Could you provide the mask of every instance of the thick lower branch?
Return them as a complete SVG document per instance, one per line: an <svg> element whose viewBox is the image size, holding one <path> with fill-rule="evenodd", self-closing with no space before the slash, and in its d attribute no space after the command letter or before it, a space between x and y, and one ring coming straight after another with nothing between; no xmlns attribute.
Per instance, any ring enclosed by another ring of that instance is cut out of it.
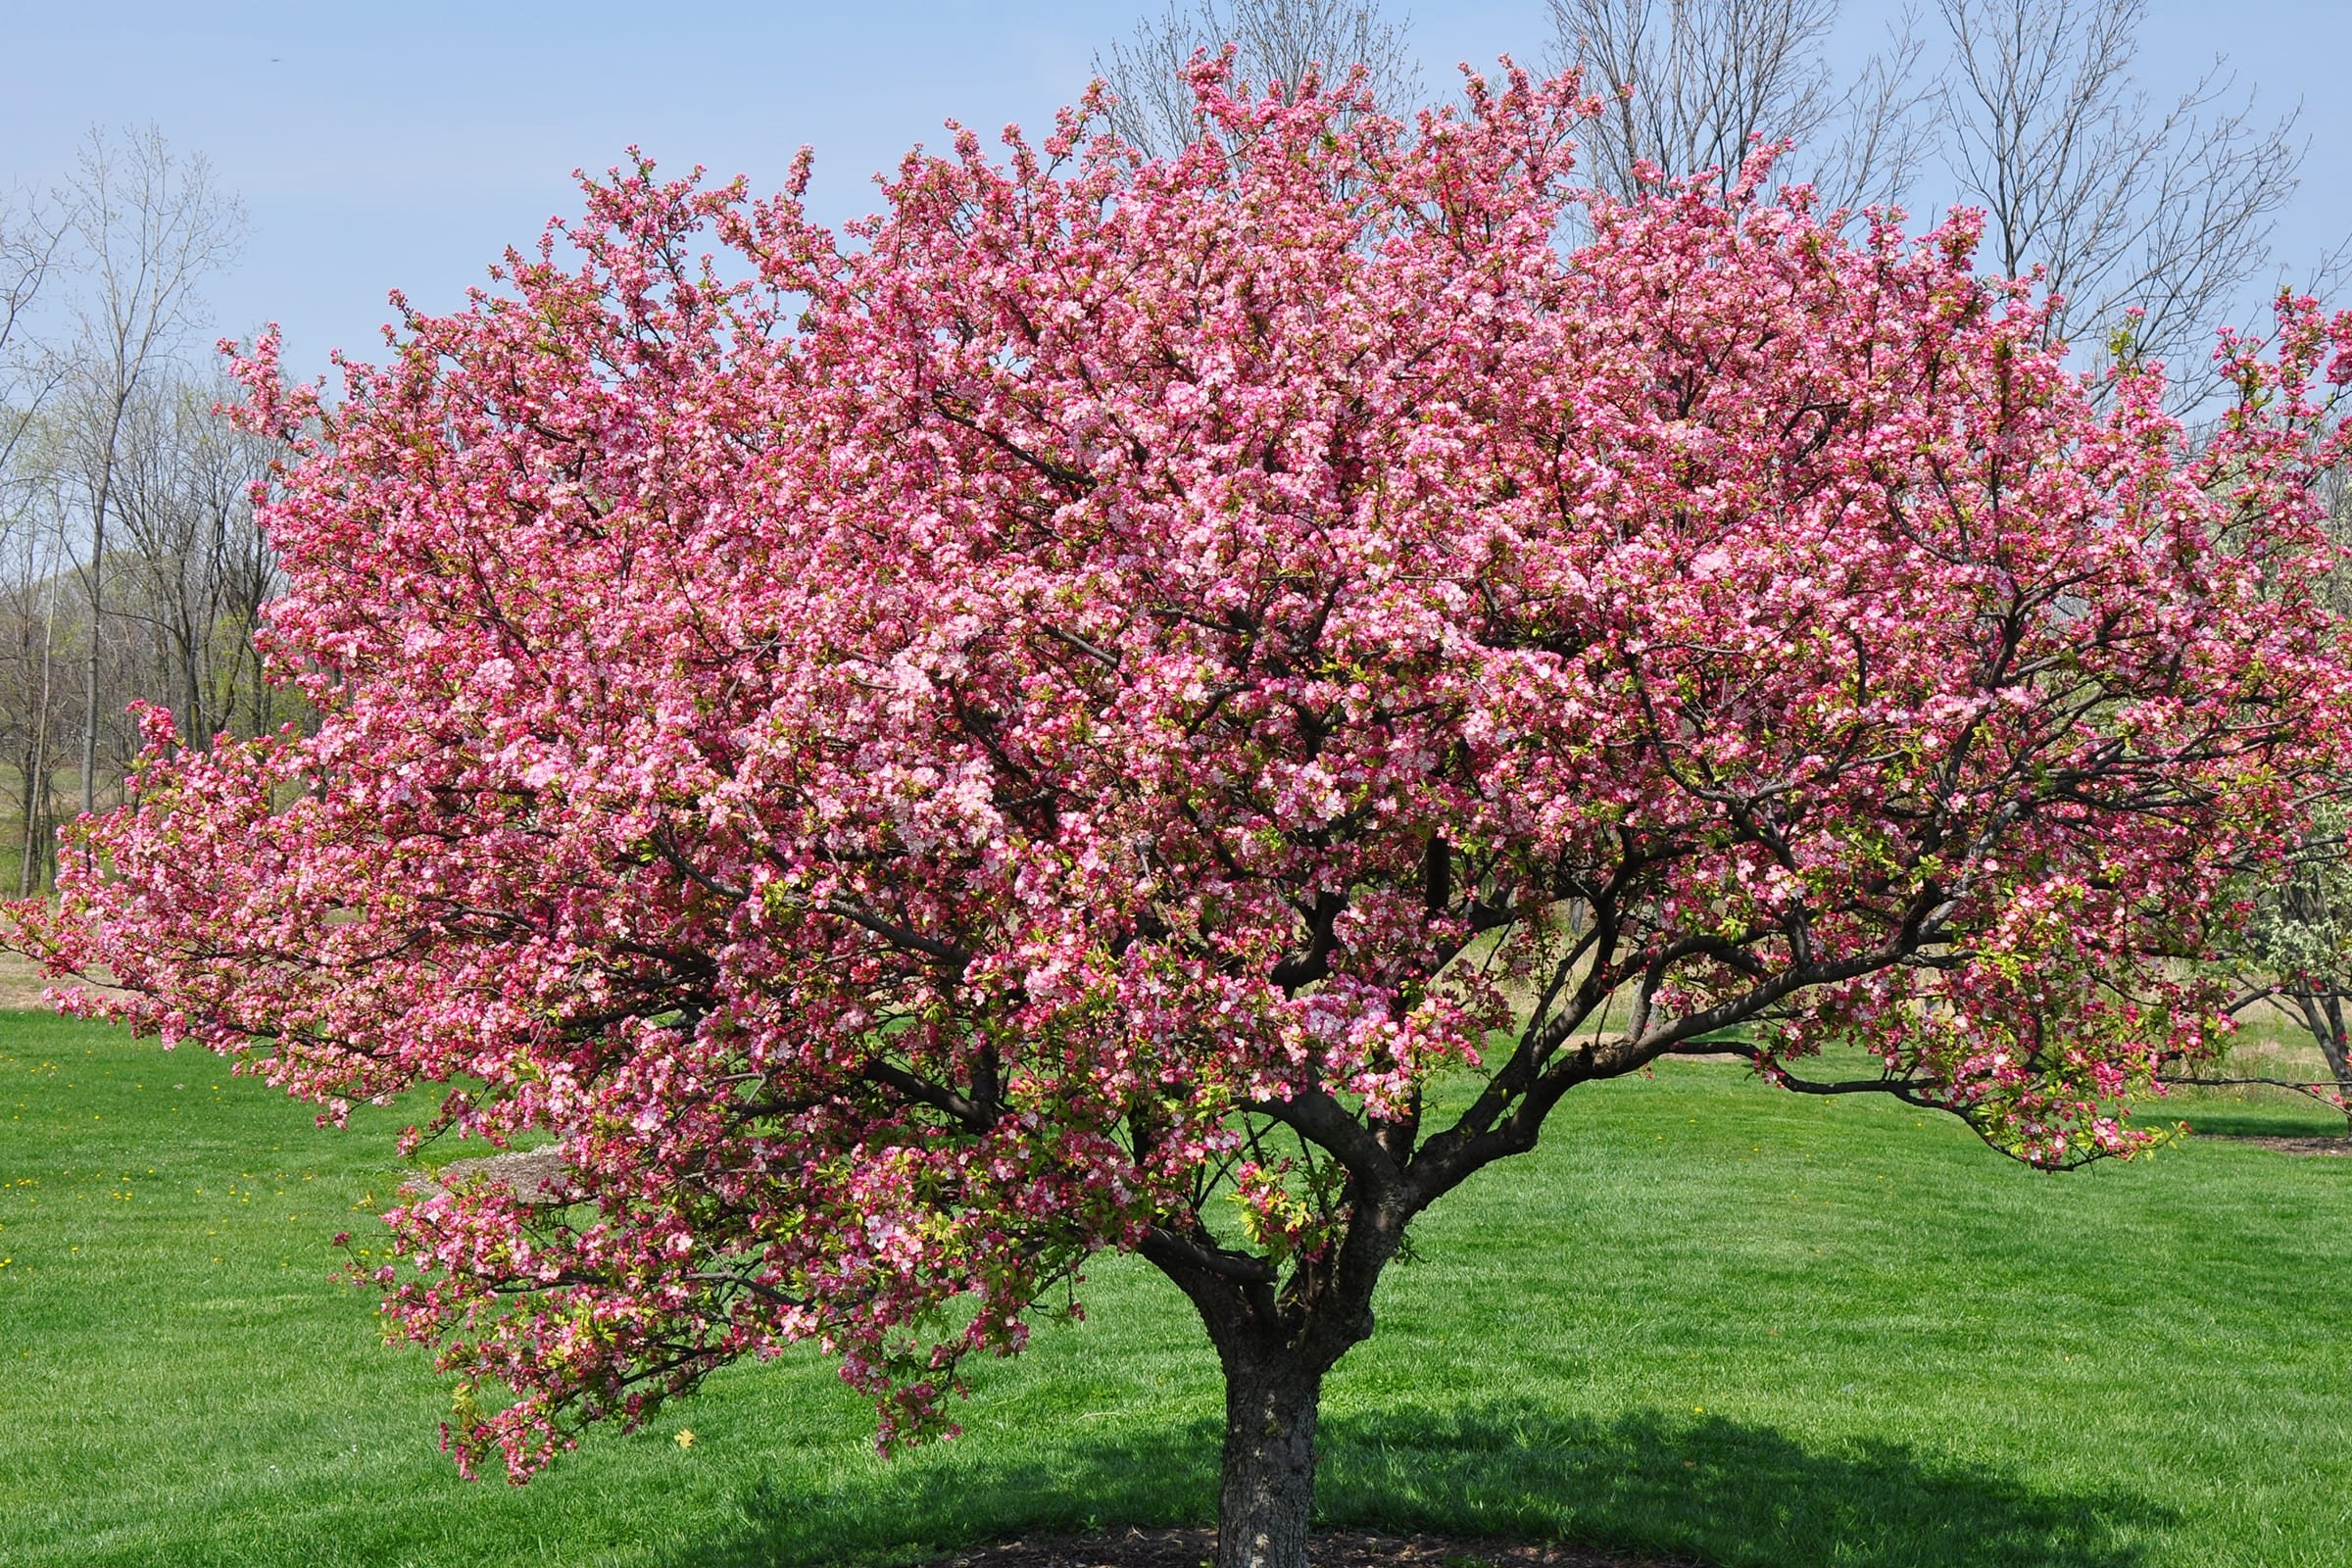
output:
<svg viewBox="0 0 2352 1568"><path fill-rule="evenodd" d="M1402 1176L1393 1156L1369 1129L1326 1091L1310 1090L1297 1093L1288 1099L1252 1102L1244 1108L1278 1122L1335 1156L1363 1189L1363 1197L1373 1201L1388 1201L1401 1194Z"/></svg>
<svg viewBox="0 0 2352 1568"><path fill-rule="evenodd" d="M1833 1081L1799 1079L1753 1045L1733 1041L1687 1042L1669 1049L1665 1054L1688 1055L1735 1055L1760 1067L1770 1064L1775 1085L1796 1093L1823 1096L1862 1094L1884 1094L1922 1108L1951 1109L1942 1102L1921 1094L1919 1085L1911 1080L1889 1076Z"/></svg>

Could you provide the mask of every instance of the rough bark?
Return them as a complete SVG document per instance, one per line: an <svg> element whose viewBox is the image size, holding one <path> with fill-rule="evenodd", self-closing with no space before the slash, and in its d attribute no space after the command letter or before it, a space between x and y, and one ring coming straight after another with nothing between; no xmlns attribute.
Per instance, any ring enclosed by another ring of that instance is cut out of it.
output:
<svg viewBox="0 0 2352 1568"><path fill-rule="evenodd" d="M1224 1355L1227 1409L1219 1498L1216 1568L1307 1568L1306 1545L1314 1494L1315 1443L1322 1371L1298 1350L1280 1347L1265 1352L1244 1351Z"/></svg>

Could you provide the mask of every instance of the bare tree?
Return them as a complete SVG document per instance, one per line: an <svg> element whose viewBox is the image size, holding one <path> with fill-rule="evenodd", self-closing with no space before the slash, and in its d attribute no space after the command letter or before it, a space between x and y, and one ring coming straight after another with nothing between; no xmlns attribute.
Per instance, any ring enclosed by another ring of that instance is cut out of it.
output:
<svg viewBox="0 0 2352 1568"><path fill-rule="evenodd" d="M1966 198L1985 209L1987 260L2012 276L2038 266L2064 304L2053 322L2054 335L2106 334L2138 311L2129 330L2130 353L2170 359L2182 369L2269 263L2269 241L2277 216L2295 191L2304 150L2292 113L2274 122L2260 122L2220 62L2167 109L2155 109L2132 75L2147 0L1936 0L1951 42L1951 61L1939 106L1945 155Z"/></svg>
<svg viewBox="0 0 2352 1568"><path fill-rule="evenodd" d="M1811 181L1832 206L1854 208L1892 200L1916 171L1927 144L1917 69L1922 49L1912 14L1906 11L1855 79L1841 87L1834 79L1823 50L1839 18L1839 0L1549 0L1558 50L1564 61L1586 67L1596 88L1617 90L1587 140L1587 166L1597 187L1629 197L1649 183L1640 172L1646 165L1669 176L1715 171L1721 188L1730 188L1756 139L1789 138L1797 144L1796 162L1783 172Z"/></svg>
<svg viewBox="0 0 2352 1568"><path fill-rule="evenodd" d="M1642 188L1644 164L1676 176L1714 169L1728 185L1755 137L1793 137L1799 149L1785 172L1811 180L1832 205L1854 207L1927 194L1923 165L1938 152L1958 197L1985 213L1984 265L2009 276L2038 269L2060 302L2050 333L2095 346L2122 328L2116 341L2135 357L2163 357L2191 372L2205 343L2270 270L2269 241L2277 216L2295 191L2304 151L2292 115L2267 122L2220 62L2169 106L2155 106L2133 76L2147 0L1935 0L1943 58L1930 63L1911 12L1854 79L1838 89L1824 48L1839 19L1839 0L1549 0L1562 53L1624 92L1592 130L1588 155L1596 184L1623 196ZM1927 64L1939 65L1942 86L1931 95L1916 84ZM2184 405L2205 394L2201 376L2178 376Z"/></svg>
<svg viewBox="0 0 2352 1568"><path fill-rule="evenodd" d="M0 549L15 571L6 591L8 674L20 677L0 693L0 731L15 761L25 821L21 841L20 895L35 885L40 858L35 801L45 772L31 755L45 745L49 696L30 679L33 630L45 632L39 655L45 667L51 632L29 609L39 600L37 559L52 535L39 526L44 514L38 466L22 461L44 433L44 409L63 377L67 361L34 333L36 304L56 274L64 224L38 196L28 193L0 200Z"/></svg>
<svg viewBox="0 0 2352 1568"><path fill-rule="evenodd" d="M203 156L174 154L159 130L151 126L115 139L94 126L83 142L74 182L59 194L87 277L76 312L79 328L70 429L88 509L89 553L83 568L88 617L81 769L82 808L95 808L108 530L122 458L124 425L140 393L181 348L193 323L200 280L232 259L244 228L241 204L218 186Z"/></svg>
<svg viewBox="0 0 2352 1568"><path fill-rule="evenodd" d="M36 302L52 275L63 229L35 196L0 199L0 482L13 473L13 460L62 374L62 362L34 339L29 329Z"/></svg>
<svg viewBox="0 0 2352 1568"><path fill-rule="evenodd" d="M203 323L197 286L233 255L243 220L235 200L220 191L202 158L175 154L154 128L118 137L91 131L73 178L46 199L0 196L0 759L17 807L18 892L28 894L48 879L62 798L77 793L84 810L98 804L100 778L140 744L123 709L135 697L170 706L184 739L201 746L220 728L264 729L284 704L267 688L253 638L263 604L277 587L276 564L253 517L254 484L267 478L274 448L212 415L227 389L216 374L193 375L185 362Z"/></svg>
<svg viewBox="0 0 2352 1568"><path fill-rule="evenodd" d="M1096 54L1093 67L1117 97L1109 121L1120 137L1151 155L1167 155L1193 141L1200 131L1193 95L1183 72L1198 50L1214 54L1228 43L1235 46L1237 77L1259 90L1278 87L1293 94L1312 75L1329 82L1361 64L1376 101L1400 108L1409 106L1418 90L1418 73L1407 48L1408 21L1389 23L1376 0L1171 0L1161 16L1140 22L1130 39Z"/></svg>
<svg viewBox="0 0 2352 1568"><path fill-rule="evenodd" d="M121 613L147 631L155 691L169 692L177 731L186 744L202 746L233 719L260 607L274 587L275 564L253 518L253 487L267 478L275 448L261 436L239 429L212 412L233 390L217 383L177 380L160 384L136 401L125 423L126 442L118 489L124 547L116 574L124 594Z"/></svg>
<svg viewBox="0 0 2352 1568"><path fill-rule="evenodd" d="M43 426L18 448L18 458L31 457L20 475L21 524L7 537L9 575L0 608L6 630L0 641L0 725L4 725L18 786L20 861L17 893L27 897L48 878L53 843L53 786L58 739L66 731L58 711L57 660L61 599L67 576L64 537L67 526L66 475L43 449L54 430Z"/></svg>

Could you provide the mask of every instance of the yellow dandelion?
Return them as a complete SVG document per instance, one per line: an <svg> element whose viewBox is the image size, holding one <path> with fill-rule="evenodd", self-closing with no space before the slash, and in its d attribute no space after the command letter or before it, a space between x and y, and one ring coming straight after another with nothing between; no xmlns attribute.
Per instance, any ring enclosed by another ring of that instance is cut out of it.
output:
<svg viewBox="0 0 2352 1568"><path fill-rule="evenodd" d="M675 1441L678 1446L683 1449L692 1447L695 1441L695 1433L690 1429L682 1429L675 1434Z"/></svg>

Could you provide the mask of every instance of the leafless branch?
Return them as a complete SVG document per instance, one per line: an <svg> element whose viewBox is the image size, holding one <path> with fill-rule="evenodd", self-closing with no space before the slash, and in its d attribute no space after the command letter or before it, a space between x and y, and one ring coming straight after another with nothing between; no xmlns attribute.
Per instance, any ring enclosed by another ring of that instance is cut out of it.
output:
<svg viewBox="0 0 2352 1568"><path fill-rule="evenodd" d="M1886 42L1842 89L1834 78L1822 51L1839 17L1838 0L1548 0L1561 61L1585 66L1596 88L1618 92L1587 138L1587 166L1596 185L1620 197L1636 195L1646 182L1638 172L1647 165L1670 176L1713 171L1727 190L1756 140L1789 138L1798 148L1783 175L1811 181L1830 205L1852 208L1892 200L1920 164L1926 146L1918 70L1923 50L1913 14L1906 10L1889 25Z"/></svg>
<svg viewBox="0 0 2352 1568"><path fill-rule="evenodd" d="M2268 122L2220 61L2170 107L2155 107L2132 75L2147 0L1936 0L1951 41L1951 67L1938 104L1946 160L1965 196L1985 210L1987 262L2015 276L2037 267L2064 303L2052 320L2053 338L2104 336L2140 312L2128 330L2130 354L2169 359L2181 371L2195 368L2212 332L2267 265L2274 222L2296 189L2304 148L2293 112ZM2197 377L2188 376L2183 398L2202 394Z"/></svg>
<svg viewBox="0 0 2352 1568"><path fill-rule="evenodd" d="M1235 48L1237 78L1259 91L1276 88L1294 95L1311 75L1332 84L1360 63L1376 101L1399 109L1409 106L1418 91L1418 73L1407 48L1408 20L1391 24L1376 0L1171 0L1160 16L1140 21L1131 36L1095 55L1094 68L1118 99L1110 114L1111 127L1127 142L1153 156L1165 156L1192 142L1202 130L1183 72L1198 50L1213 54L1230 42Z"/></svg>

